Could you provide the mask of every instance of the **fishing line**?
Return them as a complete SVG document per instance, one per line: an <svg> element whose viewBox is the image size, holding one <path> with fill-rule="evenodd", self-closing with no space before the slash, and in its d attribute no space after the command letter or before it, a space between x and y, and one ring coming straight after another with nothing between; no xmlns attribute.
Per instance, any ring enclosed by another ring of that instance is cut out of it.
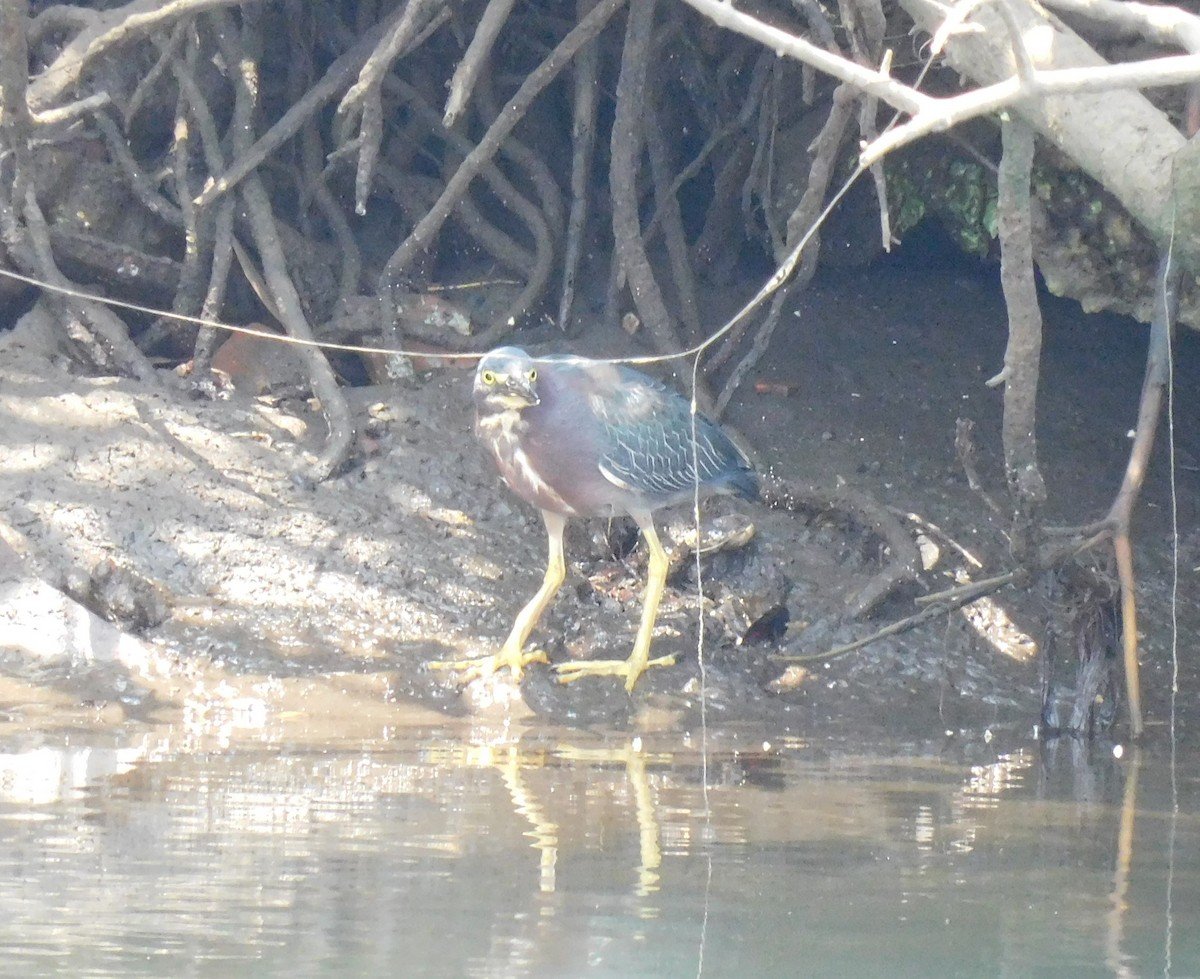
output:
<svg viewBox="0 0 1200 979"><path fill-rule="evenodd" d="M1174 400L1174 344L1172 338L1171 309L1168 291L1171 287L1173 254L1175 241L1176 197L1172 195L1169 235L1166 260L1160 284L1163 294L1163 307L1167 317L1167 414L1168 470L1170 501L1172 574L1170 604L1171 657L1172 667L1169 708L1169 774L1172 802L1167 841L1167 872L1165 902L1165 960L1164 975L1170 976L1174 927L1173 894L1175 864L1174 860L1179 808L1177 765L1177 701L1179 689L1178 621L1179 549L1178 505L1176 470L1176 446Z"/></svg>

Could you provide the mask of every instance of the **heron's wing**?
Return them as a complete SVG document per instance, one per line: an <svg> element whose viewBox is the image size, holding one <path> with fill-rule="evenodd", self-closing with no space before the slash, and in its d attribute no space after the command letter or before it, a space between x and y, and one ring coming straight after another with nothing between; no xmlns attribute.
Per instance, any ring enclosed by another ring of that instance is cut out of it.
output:
<svg viewBox="0 0 1200 979"><path fill-rule="evenodd" d="M701 486L729 475L731 469L746 465L739 452L719 429L703 415L692 416L689 402L659 381L632 369L609 365L597 365L587 386L590 409L604 429L604 447L599 464L602 474L616 485L654 496L670 498L691 491L698 478Z"/></svg>

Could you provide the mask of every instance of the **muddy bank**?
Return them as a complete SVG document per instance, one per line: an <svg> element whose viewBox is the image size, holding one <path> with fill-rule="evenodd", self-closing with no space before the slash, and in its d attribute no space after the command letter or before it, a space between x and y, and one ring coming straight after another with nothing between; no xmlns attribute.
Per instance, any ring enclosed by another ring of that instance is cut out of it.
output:
<svg viewBox="0 0 1200 979"><path fill-rule="evenodd" d="M805 654L858 636L908 611L915 591L940 587L962 573L961 542L987 567L1002 557L1003 539L955 470L946 413L962 408L958 382L977 385L1001 333L980 346L960 322L926 320L924 336L834 329L838 305L855 299L840 287L816 291L803 312L829 325L790 339L768 361L763 376L800 392L786 398L749 394L732 416L767 464L789 474L850 479L899 511L920 515L930 526L907 525L934 548L922 581L863 624L839 624L835 611L879 566L878 544L842 522L719 501L706 514L743 513L758 531L750 547L706 562L703 667L699 667L695 580L685 568L665 599L654 652L678 652L679 666L651 672L631 698L605 679L562 687L544 670L532 669L519 690L505 678L463 687L427 663L490 652L540 578L546 545L537 514L507 494L471 435L469 370L429 371L404 389L358 388L350 392L363 447L347 472L314 487L299 475L325 433L319 408L303 398L197 400L171 375L157 388L125 379L78 377L55 351L36 315L4 336L0 378L0 490L7 541L21 557L19 573L68 592L140 639L135 652L9 651L2 660L10 721L118 724L199 711L272 715L321 711L386 725L388 706L399 698L443 712L502 711L572 724L690 727L705 693L707 722L746 721L793 730L930 731L1033 726L1040 693L1036 655L1044 611L1035 595L1015 593L838 660L787 667L772 657L782 647L736 645L747 625L771 605L785 604L793 621L781 651ZM568 538L571 578L536 634L554 661L576 656L624 656L635 629L644 569L638 552L614 558L603 522L573 527ZM1061 501L1077 510L1107 492L1094 442L1058 417L1050 394L1048 465ZM1159 487L1150 486L1148 543L1140 557L1147 601L1145 652L1151 705L1161 701L1166 588ZM1110 382L1095 403L1118 414L1128 407ZM872 296L858 295L859 319L884 314ZM879 356L869 347L902 342L895 357ZM944 375L936 384L919 384L921 366ZM965 283L983 307L987 284ZM1185 591L1184 619L1195 616L1193 591ZM686 513L661 520L686 531ZM1121 442L1110 439L1112 464L1120 464ZM986 438L992 408L979 417Z"/></svg>

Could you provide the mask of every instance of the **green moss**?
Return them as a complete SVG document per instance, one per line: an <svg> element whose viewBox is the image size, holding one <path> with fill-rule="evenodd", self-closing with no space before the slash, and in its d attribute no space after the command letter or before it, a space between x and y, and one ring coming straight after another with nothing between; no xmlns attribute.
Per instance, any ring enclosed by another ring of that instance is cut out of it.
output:
<svg viewBox="0 0 1200 979"><path fill-rule="evenodd" d="M994 172L970 158L941 156L923 152L887 163L892 224L899 237L928 217L935 217L966 253L986 256L998 235L998 200ZM1100 192L1096 184L1082 171L1037 159L1031 177L1031 191L1045 209L1053 225L1059 229L1057 237L1077 235L1080 247L1101 255L1109 263L1123 264L1135 235L1127 215Z"/></svg>
<svg viewBox="0 0 1200 979"><path fill-rule="evenodd" d="M932 161L925 156L888 164L889 195L893 228L900 237L926 217L934 216L965 251L981 256L986 255L997 232L995 180L990 171L974 161L963 158L940 158Z"/></svg>

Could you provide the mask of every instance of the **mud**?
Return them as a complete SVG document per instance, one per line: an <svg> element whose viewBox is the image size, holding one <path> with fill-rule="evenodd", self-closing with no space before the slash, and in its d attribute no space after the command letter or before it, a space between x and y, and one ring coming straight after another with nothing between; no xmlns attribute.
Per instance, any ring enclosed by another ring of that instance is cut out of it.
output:
<svg viewBox="0 0 1200 979"><path fill-rule="evenodd" d="M319 406L299 397L198 400L171 374L157 390L126 380L74 374L37 311L0 338L0 523L11 550L2 578L50 584L98 613L70 634L10 647L0 658L0 704L8 723L47 727L142 723L175 716L221 717L253 727L268 718L336 717L340 731L379 728L398 699L440 712L544 717L556 723L660 729L738 722L797 732L978 732L999 727L1026 731L1037 722L1046 600L1034 590L1004 592L961 613L833 660L787 665L776 654L813 654L909 613L916 594L1004 570L1004 529L962 477L952 449L956 416L972 417L994 493L1001 494L997 393L983 386L1003 357L1003 308L991 273L883 266L855 280L817 282L759 371L762 394L748 389L729 417L767 468L815 482L845 480L893 508L921 543L928 566L921 579L863 623L841 622L837 611L886 558L873 537L834 515L792 514L726 500L706 506L705 516L738 513L756 525L749 546L705 559L703 637L698 627L698 594L691 562L683 562L664 601L654 652L679 654L678 666L651 671L630 698L616 683L596 678L562 687L545 668L533 667L519 688L504 676L463 686L428 662L485 654L500 642L544 569L544 535L536 513L506 492L471 434L469 370L426 371L406 387L351 390L362 446L347 472L316 486L302 476L325 431ZM1054 519L1073 524L1100 516L1118 485L1142 371L1140 327L1050 304L1040 436ZM644 566L638 550L614 557L610 529L598 520L569 530L569 581L534 635L555 662L578 656L624 657L636 628ZM1164 449L1156 457L1137 530L1147 702L1152 726L1165 701L1170 670L1171 498ZM1199 359L1187 337L1178 356L1175 489L1180 563L1176 610L1182 635L1196 634L1198 569L1195 399ZM777 643L738 644L751 621L778 604L787 607L791 625ZM588 343L557 343L585 354L630 351L626 337L595 337ZM684 512L660 520L681 535L691 529ZM141 642L117 652L115 635L134 633ZM37 601L22 592L21 607L36 618ZM105 617L119 630L102 643Z"/></svg>

